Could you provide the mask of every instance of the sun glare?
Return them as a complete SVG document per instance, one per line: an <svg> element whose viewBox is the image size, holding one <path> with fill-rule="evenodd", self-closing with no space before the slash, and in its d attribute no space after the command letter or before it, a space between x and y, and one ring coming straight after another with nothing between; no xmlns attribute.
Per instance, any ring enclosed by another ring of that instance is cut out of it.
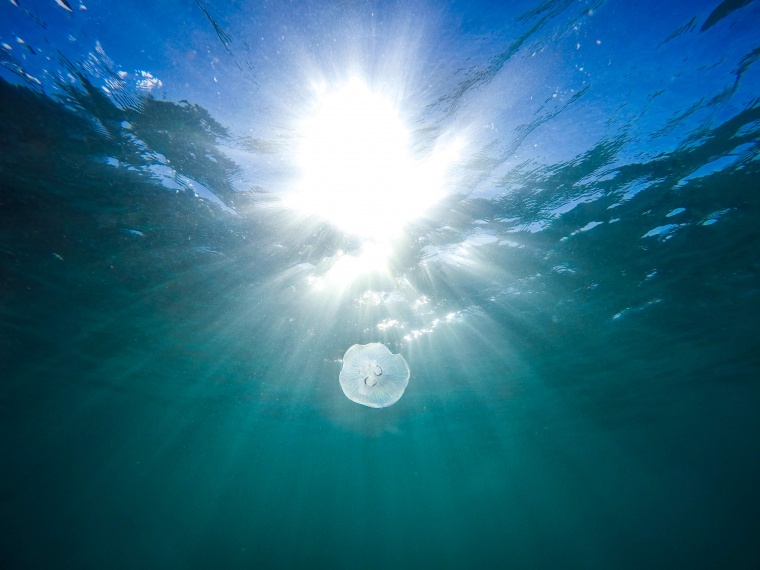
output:
<svg viewBox="0 0 760 570"><path fill-rule="evenodd" d="M387 242L377 241L373 241L365 243L358 255L344 255L340 256L327 273L326 276L333 284L337 285L351 282L356 276L371 273L377 273L381 274L387 271L386 261L390 254L390 248Z"/></svg>
<svg viewBox="0 0 760 570"><path fill-rule="evenodd" d="M456 144L434 153L424 160L415 160L410 153L410 136L396 108L388 98L373 92L359 79L354 78L335 90L322 89L312 113L300 126L301 141L297 161L301 177L294 190L286 199L286 204L298 210L327 220L343 231L373 242L389 241L398 235L405 224L421 215L442 196L445 169L458 149Z"/></svg>

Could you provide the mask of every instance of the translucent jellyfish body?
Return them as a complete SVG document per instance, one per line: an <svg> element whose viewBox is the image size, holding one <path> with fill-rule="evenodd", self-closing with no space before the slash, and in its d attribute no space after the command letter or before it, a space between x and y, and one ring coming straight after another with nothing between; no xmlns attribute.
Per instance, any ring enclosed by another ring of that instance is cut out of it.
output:
<svg viewBox="0 0 760 570"><path fill-rule="evenodd" d="M346 396L352 401L372 408L384 408L396 403L402 396L408 384L410 371L405 359L399 354L392 354L386 346L380 343L371 343L364 345L357 344L350 347L346 352L343 358L343 365L339 378L341 387Z"/></svg>

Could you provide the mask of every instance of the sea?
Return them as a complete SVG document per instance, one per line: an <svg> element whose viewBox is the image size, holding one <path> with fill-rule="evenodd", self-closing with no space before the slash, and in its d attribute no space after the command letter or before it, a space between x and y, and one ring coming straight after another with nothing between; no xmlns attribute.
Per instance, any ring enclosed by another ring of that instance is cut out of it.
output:
<svg viewBox="0 0 760 570"><path fill-rule="evenodd" d="M749 0L409 0L124 0L3 0L0 4L0 569L390 568L531 569L760 568L760 2ZM379 342L409 365L408 386L395 404L373 409L349 399L338 381L347 349Z"/></svg>

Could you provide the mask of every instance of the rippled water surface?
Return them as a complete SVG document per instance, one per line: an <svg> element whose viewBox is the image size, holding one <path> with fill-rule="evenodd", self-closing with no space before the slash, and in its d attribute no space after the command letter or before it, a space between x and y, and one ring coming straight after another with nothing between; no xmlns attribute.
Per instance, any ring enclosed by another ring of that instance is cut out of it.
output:
<svg viewBox="0 0 760 570"><path fill-rule="evenodd" d="M760 3L748 0L635 3L611 0L560 0L501 2L279 2L10 0L0 5L0 566L4 568L497 568L758 568L760 440ZM347 348L378 341L405 358L412 375L402 399L387 409L364 408L345 397L337 380ZM376 99L390 115L365 125ZM360 92L356 109L340 97Z"/></svg>

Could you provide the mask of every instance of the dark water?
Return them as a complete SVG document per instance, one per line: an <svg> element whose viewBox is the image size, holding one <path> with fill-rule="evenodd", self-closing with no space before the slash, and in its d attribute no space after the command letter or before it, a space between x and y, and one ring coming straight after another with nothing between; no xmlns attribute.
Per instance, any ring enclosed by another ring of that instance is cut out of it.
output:
<svg viewBox="0 0 760 570"><path fill-rule="evenodd" d="M659 4L553 1L510 4L290 3L144 3L8 2L0 8L0 485L0 565L4 568L401 568L754 568L760 566L760 326L760 84L759 3L736 0ZM415 153L424 158L447 132L460 132L467 144L447 179L447 196L406 227L389 260L390 271L317 287L342 254L360 251L358 238L280 206L280 194L294 183L294 122L308 97L310 76L337 82L352 64L374 83L403 82L402 113L411 128ZM378 411L353 404L339 389L340 360L349 345L381 341L408 360L410 385L398 404Z"/></svg>

